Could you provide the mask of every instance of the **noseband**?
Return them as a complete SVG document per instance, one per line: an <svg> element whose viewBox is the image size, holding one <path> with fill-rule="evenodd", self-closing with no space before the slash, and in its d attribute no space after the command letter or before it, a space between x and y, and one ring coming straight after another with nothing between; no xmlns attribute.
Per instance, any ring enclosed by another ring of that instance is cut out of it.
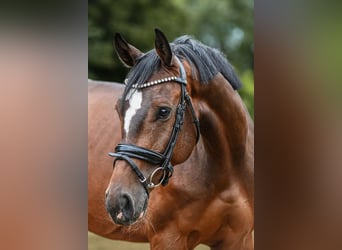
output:
<svg viewBox="0 0 342 250"><path fill-rule="evenodd" d="M146 88L155 85L168 82L176 82L180 84L181 88L181 92L180 101L177 107L176 112L175 122L173 126L171 135L164 151L161 153L156 152L149 149L129 144L118 144L115 149L115 153L109 153L109 155L117 158L114 160L113 167L117 159L118 160L125 160L130 165L132 169L137 175L140 181L149 195L149 189L153 189L161 184L165 187L173 173L173 167L170 162L177 139L179 133L183 125L184 115L187 105L190 109L196 129L196 142L198 142L200 134L199 127L199 121L196 115L189 95L186 89L186 74L183 65L179 59L175 57L179 63L180 69L180 77L173 76L145 83L141 85L136 84L132 86L133 88L140 89ZM134 158L145 161L154 165L159 165L160 167L156 168L151 174L148 183L147 179L139 169L135 163L131 158ZM153 177L160 171L162 171L162 176L158 184L153 184Z"/></svg>

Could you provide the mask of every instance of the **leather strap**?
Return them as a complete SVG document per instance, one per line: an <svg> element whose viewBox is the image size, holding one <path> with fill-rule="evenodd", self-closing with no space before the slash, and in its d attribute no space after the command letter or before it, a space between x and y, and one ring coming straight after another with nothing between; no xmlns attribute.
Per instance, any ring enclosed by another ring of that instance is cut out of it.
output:
<svg viewBox="0 0 342 250"><path fill-rule="evenodd" d="M176 57L175 57L179 64L180 68L180 77L175 77L165 78L160 81L156 81L138 86L135 88L145 88L157 84L171 81L179 83L181 88L181 95L179 103L176 110L175 122L168 142L162 154L149 149L129 144L118 144L115 149L115 153L109 153L109 155L117 158L114 160L113 167L117 159L118 160L125 160L137 175L140 181L149 195L149 187L157 186L152 183L147 183L147 179L139 169L131 158L134 158L148 162L154 165L160 165L165 174L165 178L163 178L161 184L166 186L173 173L173 167L170 162L179 133L183 125L186 107L189 106L193 121L196 127L196 142L198 142L200 135L199 121L196 115L189 95L186 90L186 75L184 67L180 60Z"/></svg>
<svg viewBox="0 0 342 250"><path fill-rule="evenodd" d="M147 180L143 174L136 165L132 159L128 156L124 154L118 153L112 153L111 157L112 156L116 157L116 158L113 163L113 168L114 166L116 161L119 160L124 160L129 163L129 164L138 177L140 182L141 182L146 191L147 195L149 195L148 184L147 185Z"/></svg>

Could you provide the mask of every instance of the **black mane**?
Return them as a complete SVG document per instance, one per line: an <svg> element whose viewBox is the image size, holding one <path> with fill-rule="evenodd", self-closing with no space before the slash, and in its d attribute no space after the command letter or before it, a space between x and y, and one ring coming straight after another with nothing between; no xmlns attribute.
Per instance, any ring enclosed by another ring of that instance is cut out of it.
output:
<svg viewBox="0 0 342 250"><path fill-rule="evenodd" d="M181 59L186 59L191 65L193 70L193 74L201 83L206 84L216 75L220 73L224 76L235 90L240 88L241 84L231 65L223 54L218 50L207 46L193 39L189 36L181 36L172 43L170 43L171 49L174 54ZM154 48L145 54L140 58L138 60L137 64L132 68L127 77L125 96L133 84L142 84L148 81L152 74L161 69L161 62Z"/></svg>

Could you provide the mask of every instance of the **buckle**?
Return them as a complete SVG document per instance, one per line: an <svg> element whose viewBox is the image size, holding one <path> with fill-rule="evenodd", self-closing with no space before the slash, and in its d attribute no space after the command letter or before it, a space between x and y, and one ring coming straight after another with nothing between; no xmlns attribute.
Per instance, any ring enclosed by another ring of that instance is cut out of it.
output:
<svg viewBox="0 0 342 250"><path fill-rule="evenodd" d="M144 175L144 179L140 179L139 177L139 181L142 183L146 183L147 180L145 176Z"/></svg>

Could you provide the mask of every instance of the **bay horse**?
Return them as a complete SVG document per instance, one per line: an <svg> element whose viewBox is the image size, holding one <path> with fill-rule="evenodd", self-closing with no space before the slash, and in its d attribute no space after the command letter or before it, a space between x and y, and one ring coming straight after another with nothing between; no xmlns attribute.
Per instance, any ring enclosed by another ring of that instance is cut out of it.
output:
<svg viewBox="0 0 342 250"><path fill-rule="evenodd" d="M155 48L145 54L125 41L119 33L115 34L114 43L118 56L125 65L131 68L124 85L112 83L90 82L88 86L88 213L88 222L89 230L99 235L112 239L140 242L150 242L151 250L186 249L193 249L199 244L204 244L215 250L254 249L253 237L254 229L254 124L237 91L241 84L232 67L222 53L195 40L188 36L181 36L170 44L162 31L155 29Z"/></svg>

